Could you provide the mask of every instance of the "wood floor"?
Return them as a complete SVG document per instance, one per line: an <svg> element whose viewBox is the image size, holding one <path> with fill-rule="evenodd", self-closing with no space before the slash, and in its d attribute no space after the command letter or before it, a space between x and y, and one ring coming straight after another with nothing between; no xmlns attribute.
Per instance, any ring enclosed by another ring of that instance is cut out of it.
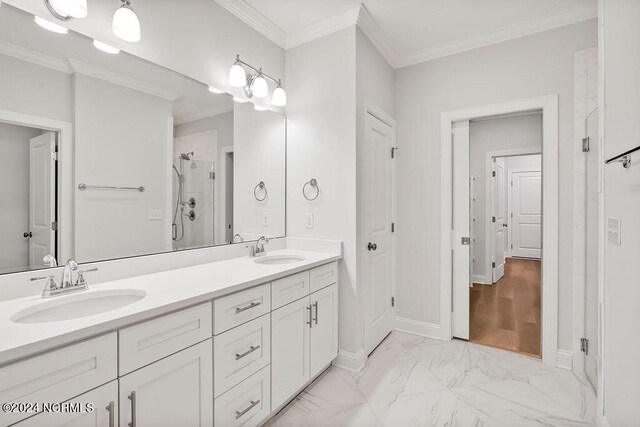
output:
<svg viewBox="0 0 640 427"><path fill-rule="evenodd" d="M540 261L509 258L505 264L505 276L494 285L475 284L470 290L470 341L477 343L505 349L539 357L541 353L541 335Z"/></svg>

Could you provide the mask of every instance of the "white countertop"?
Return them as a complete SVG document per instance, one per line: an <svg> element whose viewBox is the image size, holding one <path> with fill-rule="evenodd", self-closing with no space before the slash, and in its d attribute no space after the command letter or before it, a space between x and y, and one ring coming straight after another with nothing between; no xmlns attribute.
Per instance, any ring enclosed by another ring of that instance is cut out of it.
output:
<svg viewBox="0 0 640 427"><path fill-rule="evenodd" d="M10 319L16 312L39 303L55 299L61 300L75 294L44 299L38 295L0 302L0 365L49 349L117 329L121 327L209 300L340 259L342 254L336 253L316 252L289 248L284 250L270 251L268 255L298 255L304 257L303 261L281 265L258 264L247 256L162 272L102 283L90 287L84 294L98 291L124 289L134 289L146 291L146 296L135 303L110 311L90 316L70 320L42 323L14 323Z"/></svg>

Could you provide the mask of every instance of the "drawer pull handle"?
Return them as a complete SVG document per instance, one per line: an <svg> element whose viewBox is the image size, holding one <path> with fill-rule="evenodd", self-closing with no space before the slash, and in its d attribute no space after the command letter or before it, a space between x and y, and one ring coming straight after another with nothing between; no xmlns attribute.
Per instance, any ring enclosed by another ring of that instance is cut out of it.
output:
<svg viewBox="0 0 640 427"><path fill-rule="evenodd" d="M310 305L305 308L309 311L309 317L307 323L311 329L313 327L312 312L312 305Z"/></svg>
<svg viewBox="0 0 640 427"><path fill-rule="evenodd" d="M236 360L239 360L250 354L259 349L260 349L261 346L259 345L255 346L250 346L250 349L245 352L241 354L236 354L235 357Z"/></svg>
<svg viewBox="0 0 640 427"><path fill-rule="evenodd" d="M136 427L136 392L132 391L128 398L131 402L131 422L127 424L130 427Z"/></svg>
<svg viewBox="0 0 640 427"><path fill-rule="evenodd" d="M250 406L245 409L241 411L236 411L236 417L234 418L238 419L244 415L260 403L260 401L259 399L255 401L252 400Z"/></svg>
<svg viewBox="0 0 640 427"><path fill-rule="evenodd" d="M236 308L236 313L240 313L260 305L262 303L260 302L253 302L247 306L244 307L240 307Z"/></svg>
<svg viewBox="0 0 640 427"><path fill-rule="evenodd" d="M114 401L111 401L107 407L106 408L106 409L109 413L109 427L115 427L115 414Z"/></svg>
<svg viewBox="0 0 640 427"><path fill-rule="evenodd" d="M316 325L318 324L318 303L317 301L313 303L313 305L315 308L315 316L314 320Z"/></svg>

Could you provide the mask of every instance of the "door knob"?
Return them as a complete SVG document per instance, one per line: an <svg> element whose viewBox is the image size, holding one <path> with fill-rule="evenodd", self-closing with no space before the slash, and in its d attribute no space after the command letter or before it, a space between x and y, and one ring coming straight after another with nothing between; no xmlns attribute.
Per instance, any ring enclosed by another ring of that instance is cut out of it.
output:
<svg viewBox="0 0 640 427"><path fill-rule="evenodd" d="M377 244L369 242L367 248L370 251L375 251L377 248Z"/></svg>
<svg viewBox="0 0 640 427"><path fill-rule="evenodd" d="M23 235L24 238L32 238L32 232L28 231L30 232L24 232Z"/></svg>

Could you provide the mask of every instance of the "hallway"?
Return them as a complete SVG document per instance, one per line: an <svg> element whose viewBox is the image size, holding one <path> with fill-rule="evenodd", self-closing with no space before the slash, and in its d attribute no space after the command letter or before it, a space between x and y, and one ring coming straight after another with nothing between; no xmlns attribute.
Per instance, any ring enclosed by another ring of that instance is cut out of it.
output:
<svg viewBox="0 0 640 427"><path fill-rule="evenodd" d="M541 357L541 324L540 317L541 307L540 290L541 264L539 260L509 258L506 260L504 277L493 285L474 284L470 291L470 341L476 343L518 352L537 357Z"/></svg>

